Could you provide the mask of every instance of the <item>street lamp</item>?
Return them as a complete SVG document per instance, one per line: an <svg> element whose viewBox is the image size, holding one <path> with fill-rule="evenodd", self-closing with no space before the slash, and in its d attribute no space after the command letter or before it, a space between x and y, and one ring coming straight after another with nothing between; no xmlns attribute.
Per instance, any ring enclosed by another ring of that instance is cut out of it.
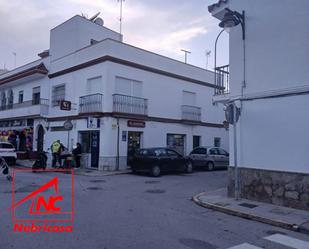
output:
<svg viewBox="0 0 309 249"><path fill-rule="evenodd" d="M241 15L239 12L230 10L229 8L225 8L226 12L222 20L219 24L219 26L229 33L230 29L240 24L241 24L242 29L243 51L243 79L242 92L245 85L245 29L245 13L243 10ZM228 122L233 125L233 137L234 157L234 161L235 173L234 171L235 179L235 198L237 201L240 197L240 178L238 169L237 156L237 137L236 133L237 131L236 126L240 113L240 109L237 107L235 101L227 106ZM221 35L222 31L221 31L218 36L216 40L215 47L217 42L218 37ZM215 73L215 81L216 79L216 71Z"/></svg>
<svg viewBox="0 0 309 249"><path fill-rule="evenodd" d="M240 24L241 24L242 30L242 39L245 40L245 13L243 10L241 15L238 11L233 11L227 8L224 9L228 12L226 12L223 19L222 20L219 24L219 25L222 29L223 27L228 33L231 27L232 28Z"/></svg>

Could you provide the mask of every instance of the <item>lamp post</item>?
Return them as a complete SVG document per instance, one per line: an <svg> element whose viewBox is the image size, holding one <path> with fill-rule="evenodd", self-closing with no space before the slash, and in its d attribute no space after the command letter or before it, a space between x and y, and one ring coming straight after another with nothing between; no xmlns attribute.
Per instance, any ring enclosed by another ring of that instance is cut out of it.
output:
<svg viewBox="0 0 309 249"><path fill-rule="evenodd" d="M245 86L245 11L242 11L242 13L225 8L226 12L222 20L218 25L229 33L230 29L240 24L242 29L243 51L243 81L241 90L243 95L243 89ZM234 174L235 180L234 185L235 183L235 198L237 201L240 197L240 182L238 169L237 154L237 131L236 127L238 119L237 115L241 114L240 113L239 109L237 107L235 102L230 105L233 111L232 110L233 116L233 122L229 122L233 125L233 132L234 160L234 164L235 170ZM216 40L215 47L215 55L216 53L216 45L218 37L221 35L222 31L221 31L218 36ZM216 56L215 58L215 68L216 66ZM215 81L216 79L216 72L215 74Z"/></svg>

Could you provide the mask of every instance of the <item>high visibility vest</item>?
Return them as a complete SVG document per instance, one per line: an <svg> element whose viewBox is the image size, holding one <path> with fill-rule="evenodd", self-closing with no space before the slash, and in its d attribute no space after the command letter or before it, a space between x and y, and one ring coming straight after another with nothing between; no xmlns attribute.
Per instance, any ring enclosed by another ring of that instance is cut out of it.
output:
<svg viewBox="0 0 309 249"><path fill-rule="evenodd" d="M59 142L54 142L52 145L52 153L56 153L59 152L61 145Z"/></svg>

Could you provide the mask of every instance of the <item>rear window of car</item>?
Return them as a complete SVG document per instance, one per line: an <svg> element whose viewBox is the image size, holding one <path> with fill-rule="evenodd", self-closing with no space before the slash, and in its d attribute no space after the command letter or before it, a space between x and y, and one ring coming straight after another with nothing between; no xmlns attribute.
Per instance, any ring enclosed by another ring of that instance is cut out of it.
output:
<svg viewBox="0 0 309 249"><path fill-rule="evenodd" d="M5 149L12 149L15 147L11 144L3 143L0 143L0 148Z"/></svg>

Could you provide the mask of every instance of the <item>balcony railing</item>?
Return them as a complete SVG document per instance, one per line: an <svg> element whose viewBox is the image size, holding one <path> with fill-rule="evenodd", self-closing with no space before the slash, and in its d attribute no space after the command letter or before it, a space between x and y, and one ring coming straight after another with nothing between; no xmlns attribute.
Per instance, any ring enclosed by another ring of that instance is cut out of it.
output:
<svg viewBox="0 0 309 249"><path fill-rule="evenodd" d="M118 94L114 94L113 97L113 112L121 113L125 113L143 115L147 115L148 111L148 100L143 98L136 97Z"/></svg>
<svg viewBox="0 0 309 249"><path fill-rule="evenodd" d="M98 94L93 94L80 97L79 100L79 113L88 113L99 112L103 112L103 96L104 95L96 93Z"/></svg>
<svg viewBox="0 0 309 249"><path fill-rule="evenodd" d="M182 120L195 121L201 121L201 108L199 107L186 105L182 105Z"/></svg>
<svg viewBox="0 0 309 249"><path fill-rule="evenodd" d="M215 95L217 95L228 94L230 89L229 88L229 65L225 65L225 66L216 67L215 70L215 85L219 87L220 87L220 89L216 88L215 91Z"/></svg>
<svg viewBox="0 0 309 249"><path fill-rule="evenodd" d="M37 100L32 100L26 101L19 103L9 104L0 106L0 111L8 110L13 109L23 108L28 107L40 105L47 106L48 108L49 104L49 100L47 99L35 99Z"/></svg>

